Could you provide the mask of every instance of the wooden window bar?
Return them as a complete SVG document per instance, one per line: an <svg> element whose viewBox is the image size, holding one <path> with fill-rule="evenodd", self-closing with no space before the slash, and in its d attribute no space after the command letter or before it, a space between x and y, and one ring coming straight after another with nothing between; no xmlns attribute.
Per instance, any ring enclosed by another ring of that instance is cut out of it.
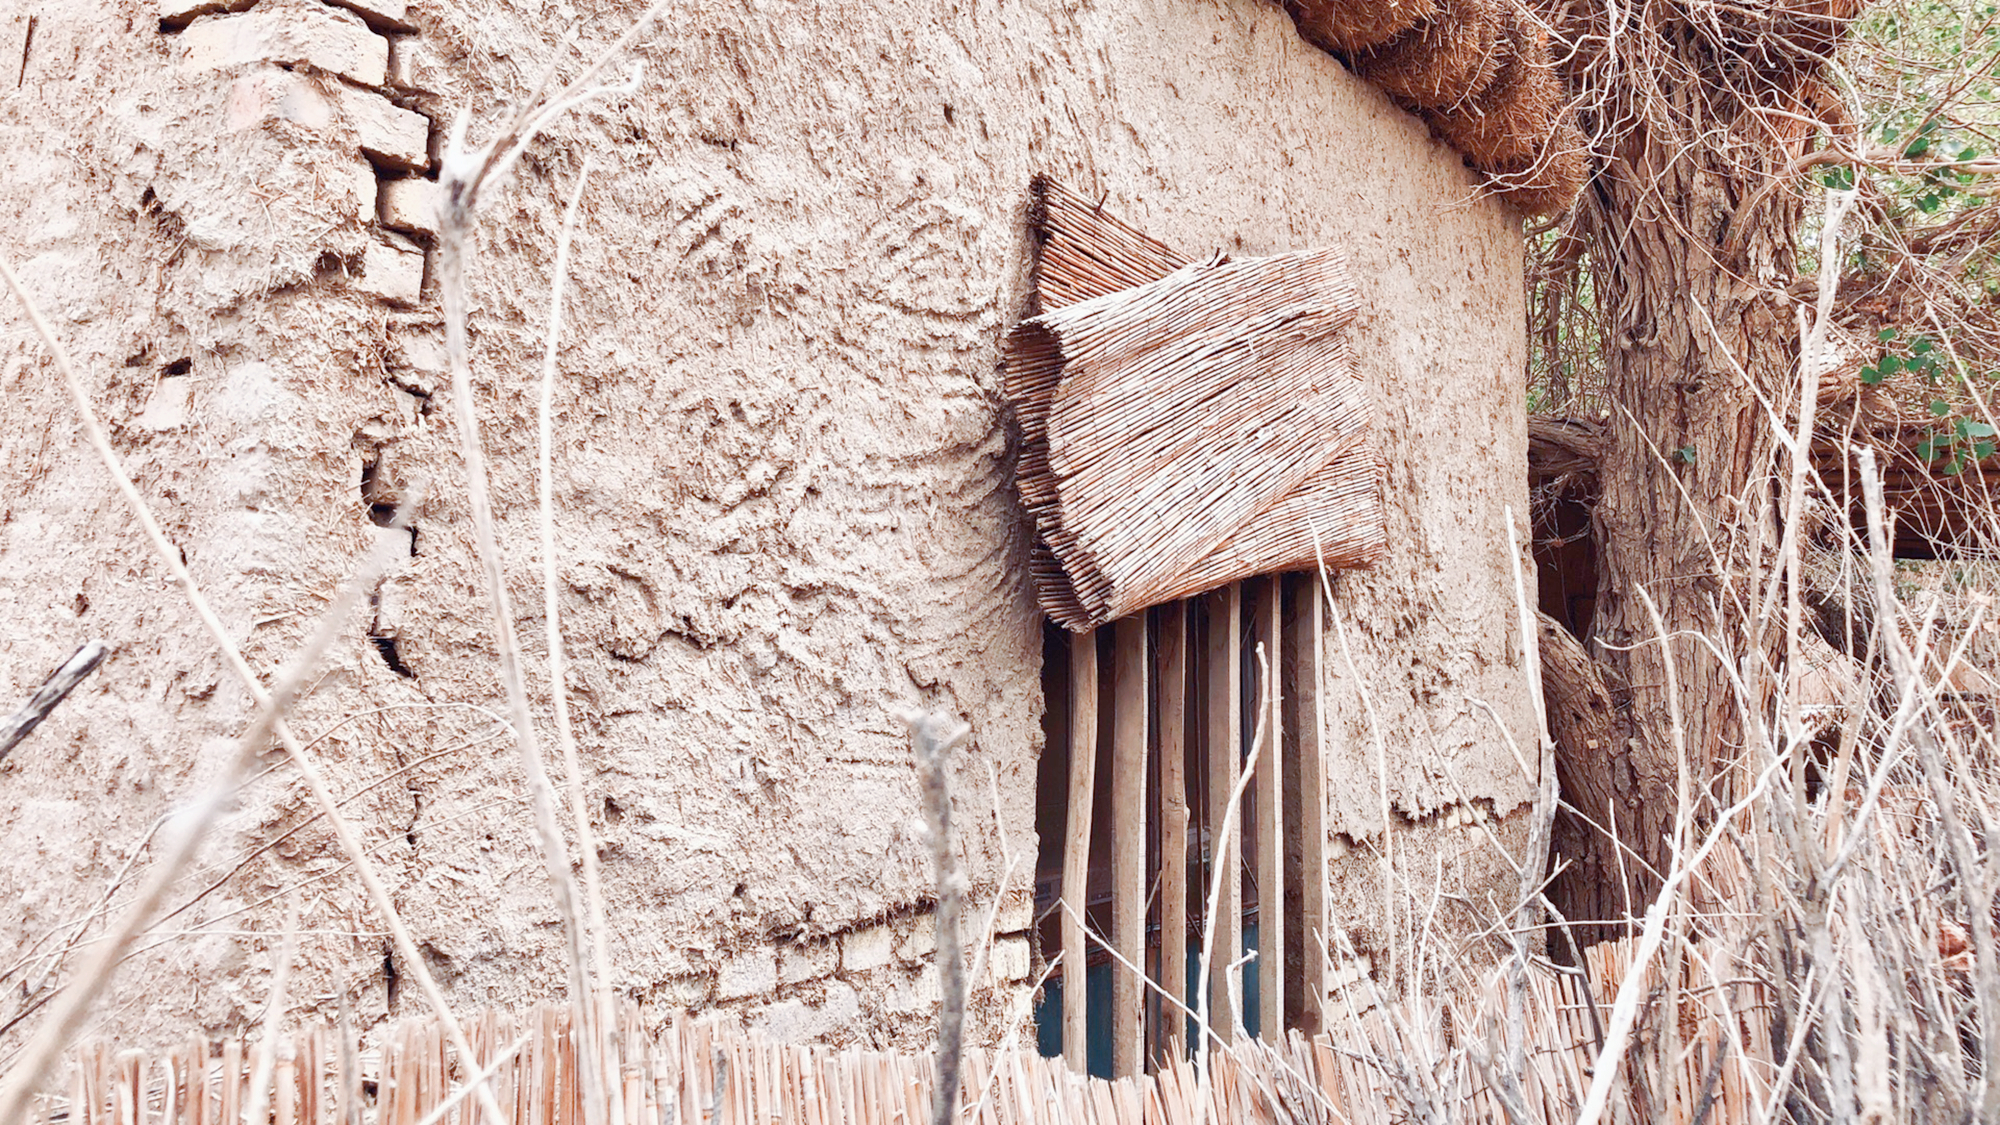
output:
<svg viewBox="0 0 2000 1125"><path fill-rule="evenodd" d="M1207 595L1154 608L1069 639L1067 675L1051 685L1052 707L1067 710L1067 746L1051 745L1049 762L1065 770L1058 915L1064 966L1106 965L1111 976L1110 1013L1092 1013L1083 971L1062 974L1062 1054L1072 1070L1087 1070L1089 1029L1110 1027L1110 1076L1142 1074L1195 1037L1190 977L1197 970L1212 892L1216 914L1209 980L1210 1025L1221 1042L1243 1034L1245 917L1255 919L1259 950L1251 960L1259 1035L1283 1028L1318 1029L1325 981L1326 867L1323 769L1328 727L1321 707L1324 615L1317 577L1275 575L1232 584ZM1238 784L1244 789L1228 840L1219 830ZM1242 777L1252 737L1261 739L1253 776Z"/></svg>

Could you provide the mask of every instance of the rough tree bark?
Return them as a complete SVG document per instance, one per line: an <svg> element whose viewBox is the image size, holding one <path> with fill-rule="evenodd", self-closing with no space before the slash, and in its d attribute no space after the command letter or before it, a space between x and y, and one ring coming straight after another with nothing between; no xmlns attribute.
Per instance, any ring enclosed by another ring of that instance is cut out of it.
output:
<svg viewBox="0 0 2000 1125"><path fill-rule="evenodd" d="M1591 644L1621 728L1609 751L1579 763L1590 775L1565 782L1565 791L1616 793L1605 810L1627 848L1624 887L1603 854L1559 879L1553 898L1571 918L1615 919L1649 901L1668 859L1680 795L1728 798L1743 740L1742 717L1767 702L1770 661L1769 639L1750 635L1757 556L1775 541L1771 485L1776 440L1759 397L1782 403L1796 371L1797 324L1786 288L1796 274L1794 247L1804 205L1786 173L1812 136L1795 116L1816 91L1817 54L1782 54L1767 31L1727 26L1734 17L1706 4L1672 5L1657 1L1611 12L1572 8L1561 28L1574 47L1568 67L1598 153L1597 173L1564 231L1573 268L1589 271L1594 305L1583 313L1600 329L1608 417L1594 524L1600 570ZM1751 674L1746 700L1721 661L1693 635L1710 638ZM1646 598L1655 604L1671 642L1661 646Z"/></svg>

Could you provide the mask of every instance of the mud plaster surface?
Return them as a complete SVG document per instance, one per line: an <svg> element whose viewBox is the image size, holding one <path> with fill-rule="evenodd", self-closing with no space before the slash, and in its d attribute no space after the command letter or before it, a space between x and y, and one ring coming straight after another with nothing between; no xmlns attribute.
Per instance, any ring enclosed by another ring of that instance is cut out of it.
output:
<svg viewBox="0 0 2000 1125"><path fill-rule="evenodd" d="M1358 841L1382 833L1376 733L1404 855L1474 899L1503 885L1479 834L1443 826L1463 793L1513 812L1529 792L1479 697L1529 746L1531 713L1513 631L1502 504L1524 511L1519 226L1419 124L1299 41L1276 5L1222 0L1083 6L1048 0L928 4L676 4L643 40L641 91L553 129L484 212L472 323L482 415L523 634L540 651L533 492L533 392L560 201L592 161L561 365L556 482L570 677L609 892L618 987L653 1004L749 1004L786 1034L893 1044L921 1041L930 1021L916 919L930 897L905 736L885 708L907 701L959 712L977 731L956 783L968 865L982 903L995 893L1009 848L1031 872L1040 644L997 389L997 342L1026 306L1025 185L1036 170L1102 194L1152 234L1193 253L1346 245L1364 298L1360 355L1382 396L1393 554L1377 571L1337 579L1353 666L1341 665L1331 784L1335 831ZM228 117L234 71L182 75L149 3L8 0L0 9L0 242L77 356L123 456L256 667L281 665L374 535L368 507L428 478L413 553L332 655L296 723L362 829L454 1002L524 1004L560 990L558 922L530 839L511 742L495 737L499 696L431 311L393 311L345 284L370 234L356 204L353 135ZM128 895L160 817L214 772L248 709L90 454L49 366L11 304L0 319L0 702L20 699L84 637L106 638L118 652L0 775L0 1022L59 982L100 901ZM142 1043L255 1018L286 888L296 888L304 933L292 1008L331 1015L337 990L367 1019L421 1005L290 771L272 760L174 898L185 906L125 969L97 1026ZM572 74L640 5L418 2L410 12L426 57L407 102L441 120L515 97L544 70L559 29L581 25ZM1359 851L1333 866L1336 905L1367 941L1385 935L1379 867ZM886 919L901 951L853 971L825 954L842 932ZM1001 996L978 997L980 1035L1004 1022ZM369 633L392 640L407 677L389 668Z"/></svg>

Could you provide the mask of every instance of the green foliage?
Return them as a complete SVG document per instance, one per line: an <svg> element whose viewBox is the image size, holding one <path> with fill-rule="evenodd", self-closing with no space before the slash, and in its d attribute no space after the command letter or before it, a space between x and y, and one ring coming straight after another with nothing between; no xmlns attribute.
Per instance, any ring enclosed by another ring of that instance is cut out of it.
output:
<svg viewBox="0 0 2000 1125"><path fill-rule="evenodd" d="M1956 475L1994 454L1996 430L1992 424L1961 417L1947 425L1927 427L1916 449L1918 455L1945 475Z"/></svg>
<svg viewBox="0 0 2000 1125"><path fill-rule="evenodd" d="M1860 376L1865 385L1882 385L1889 377L1903 373L1922 380L1926 386L1935 387L1944 382L1949 370L1936 340L1926 334L1911 338L1906 347L1899 350L1886 349L1880 353L1875 361L1861 369ZM1894 328L1885 328L1877 333L1878 343L1894 344L1899 332Z"/></svg>

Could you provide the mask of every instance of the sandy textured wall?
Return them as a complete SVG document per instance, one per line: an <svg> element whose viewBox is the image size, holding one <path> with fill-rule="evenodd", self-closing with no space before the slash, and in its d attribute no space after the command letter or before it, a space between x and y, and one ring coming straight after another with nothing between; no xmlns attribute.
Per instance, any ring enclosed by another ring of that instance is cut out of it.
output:
<svg viewBox="0 0 2000 1125"><path fill-rule="evenodd" d="M915 791L893 701L959 711L978 731L958 782L971 873L990 902L1009 847L1021 859L1001 929L1025 930L1039 708L1039 643L996 375L997 340L1025 307L1025 183L1038 170L1106 195L1155 235L1193 252L1347 245L1363 292L1362 359L1383 394L1394 557L1376 573L1338 580L1359 680L1372 689L1406 861L1483 894L1499 869L1449 813L1461 789L1508 813L1526 792L1475 695L1527 739L1526 680L1511 641L1499 505L1523 501L1519 227L1418 124L1298 41L1279 9L1253 1L703 4L677 4L644 40L642 90L553 130L485 213L473 324L484 419L523 630L540 632L532 511L533 376L561 202L588 158L594 163L562 361L557 481L568 648L624 988L656 1004L748 1004L784 1033L904 1043L922 1035L929 1008L924 856L909 830ZM477 1L360 4L370 19L311 0L272 0L165 32L150 1L11 0L0 16L0 242L72 346L138 480L259 667L281 663L374 535L370 508L429 478L410 557L336 650L297 722L381 860L435 968L461 1002L525 1002L559 987L558 934L506 739L441 371L439 335L405 112L490 114L542 73L562 29L581 23L571 73L641 5ZM0 1023L59 980L98 903L128 890L158 818L210 774L248 710L86 449L53 374L12 306L0 322L0 702L19 699L86 636L119 646L88 688L0 769L0 901ZM294 1003L330 1013L337 989L365 1016L420 1004L290 773L273 761L176 899L189 904L127 969L103 1027L154 1041L253 1015L286 888L296 888L305 938ZM1334 753L1336 829L1357 841L1381 833L1368 718L1347 675ZM1340 903L1369 942L1384 942L1378 869L1358 852L1334 868ZM1002 979L1029 972L1026 940L1008 939L994 960Z"/></svg>

